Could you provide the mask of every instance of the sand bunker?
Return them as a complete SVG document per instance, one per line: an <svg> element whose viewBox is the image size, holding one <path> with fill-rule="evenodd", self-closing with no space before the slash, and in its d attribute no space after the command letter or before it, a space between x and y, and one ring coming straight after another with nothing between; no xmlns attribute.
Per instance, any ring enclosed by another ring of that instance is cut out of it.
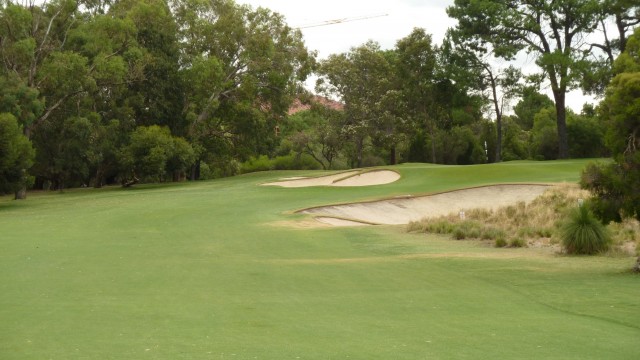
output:
<svg viewBox="0 0 640 360"><path fill-rule="evenodd" d="M291 188L317 186L330 186L347 187L380 185L394 182L401 178L399 174L393 171L387 170L375 170L371 171L352 171L326 176L310 178L296 178L282 179L282 181L262 184L268 186L278 186Z"/></svg>
<svg viewBox="0 0 640 360"><path fill-rule="evenodd" d="M333 218L342 226L354 226L347 221L352 221L359 225L368 223L373 224L387 224L392 225L405 224L425 218L437 217L454 213L467 209L481 208L494 210L498 208L515 204L519 202L530 202L548 189L548 185L495 185L454 191L426 196L414 197L410 196L386 200L319 207L302 210L298 213L317 215L323 223L332 224L328 219Z"/></svg>

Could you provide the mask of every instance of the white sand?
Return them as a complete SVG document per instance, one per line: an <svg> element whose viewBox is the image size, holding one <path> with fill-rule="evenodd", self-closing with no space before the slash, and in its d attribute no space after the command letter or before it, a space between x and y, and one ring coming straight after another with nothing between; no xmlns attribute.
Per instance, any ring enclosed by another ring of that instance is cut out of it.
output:
<svg viewBox="0 0 640 360"><path fill-rule="evenodd" d="M377 170L373 171L355 171L343 172L338 174L326 176L310 178L284 179L281 181L263 184L267 186L278 186L290 188L317 186L367 186L387 184L396 181L400 178L399 174L393 171L387 170Z"/></svg>
<svg viewBox="0 0 640 360"><path fill-rule="evenodd" d="M405 197L388 200L340 205L328 206L302 210L301 213L316 215L327 218L351 219L357 222L363 222L377 224L406 224L412 221L416 221L426 218L436 217L474 208L494 209L515 204L522 201L527 203L539 196L549 187L545 185L495 185L461 190L420 197Z"/></svg>

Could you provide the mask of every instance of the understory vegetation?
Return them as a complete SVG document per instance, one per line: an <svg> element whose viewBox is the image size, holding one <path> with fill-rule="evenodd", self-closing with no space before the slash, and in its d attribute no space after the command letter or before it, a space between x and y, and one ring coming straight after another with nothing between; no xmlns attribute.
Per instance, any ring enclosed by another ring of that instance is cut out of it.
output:
<svg viewBox="0 0 640 360"><path fill-rule="evenodd" d="M558 246L563 244L563 227L569 226L571 213L582 207L583 211L589 211L586 204L580 208L579 204L590 196L588 192L570 184L564 184L552 187L530 203L520 202L515 205L500 208L495 210L477 209L464 209L464 219L457 213L433 219L426 219L408 224L407 231L441 234L450 234L452 238L457 240L472 239L490 241L497 247ZM610 253L633 253L640 248L640 224L635 219L626 219L620 223L613 223L605 227L611 236L611 245ZM594 253L607 248L606 246L595 251L575 251L574 246L565 244L566 253ZM596 218L591 218L591 223L598 222Z"/></svg>

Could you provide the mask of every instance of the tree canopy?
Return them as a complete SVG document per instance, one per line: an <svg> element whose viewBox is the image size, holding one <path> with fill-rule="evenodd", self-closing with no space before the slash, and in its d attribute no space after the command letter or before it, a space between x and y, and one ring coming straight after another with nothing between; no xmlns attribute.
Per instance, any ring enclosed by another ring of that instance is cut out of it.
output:
<svg viewBox="0 0 640 360"><path fill-rule="evenodd" d="M621 155L630 146L627 137L632 135L634 75L638 68L637 36L628 36L640 23L640 5L630 0L516 1L488 0L455 0L447 13L458 22L440 45L426 29L416 28L388 49L373 41L354 45L350 50L319 60L306 46L301 31L290 27L281 14L227 0L64 0L25 2L0 0L0 112L3 122L0 193L14 192L17 199L25 196L27 187L61 190L73 186L133 185L137 182L193 180L232 175L257 169L314 168L338 169L416 161L450 164L473 164L508 160L600 156L612 153L620 164L632 164ZM579 115L566 108L566 92L579 87L603 96L609 83L605 101L596 112L594 105ZM524 52L534 59L539 72L522 74L513 61ZM310 74L318 77L317 97L302 86ZM553 94L553 101L539 91L546 85ZM295 102L309 108L298 113L291 105ZM611 150L606 150L601 139L604 132Z"/></svg>

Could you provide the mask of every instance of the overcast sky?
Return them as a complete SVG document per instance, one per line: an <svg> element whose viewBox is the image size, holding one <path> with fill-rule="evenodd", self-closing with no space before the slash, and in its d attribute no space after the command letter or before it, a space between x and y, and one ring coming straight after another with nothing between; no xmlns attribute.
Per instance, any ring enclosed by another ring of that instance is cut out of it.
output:
<svg viewBox="0 0 640 360"><path fill-rule="evenodd" d="M268 8L285 16L289 25L293 27L301 27L307 47L318 52L318 58L323 59L332 54L347 52L352 47L358 46L371 39L379 43L383 49L392 49L398 40L409 35L415 27L423 28L432 35L435 43L440 45L447 29L455 25L455 21L449 18L446 13L446 7L453 4L453 0L316 0L236 0L236 2L250 5L255 8L260 7ZM580 111L584 102L591 100L573 92L567 99L567 104L576 111ZM349 21L337 24L305 28L303 27L339 19L361 18L359 17L372 17L368 19ZM530 58L518 65L524 68L533 68L534 59Z"/></svg>

